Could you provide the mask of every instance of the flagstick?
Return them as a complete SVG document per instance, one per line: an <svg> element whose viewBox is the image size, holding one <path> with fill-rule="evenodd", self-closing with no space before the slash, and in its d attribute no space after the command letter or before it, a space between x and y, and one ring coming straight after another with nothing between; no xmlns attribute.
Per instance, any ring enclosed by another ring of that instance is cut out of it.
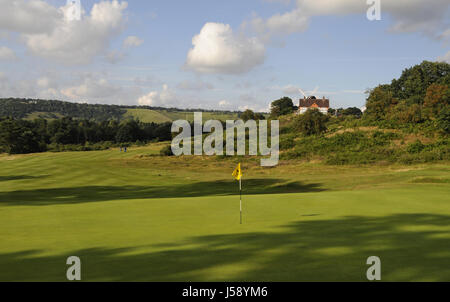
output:
<svg viewBox="0 0 450 302"><path fill-rule="evenodd" d="M240 223L242 226L242 176L239 181L240 189Z"/></svg>

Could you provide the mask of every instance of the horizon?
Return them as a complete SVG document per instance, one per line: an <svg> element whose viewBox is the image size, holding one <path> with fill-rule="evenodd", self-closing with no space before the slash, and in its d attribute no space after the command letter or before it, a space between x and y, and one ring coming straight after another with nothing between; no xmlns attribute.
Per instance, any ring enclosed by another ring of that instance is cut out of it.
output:
<svg viewBox="0 0 450 302"><path fill-rule="evenodd" d="M329 98L333 108L364 107L366 100L366 90L398 77L402 71L425 60L450 62L449 40L450 34L449 1L441 0L426 1L414 0L403 6L404 1L381 1L381 20L369 21L366 13L371 6L360 0L343 0L338 4L327 1L254 0L243 2L235 0L225 2L200 0L188 3L169 1L144 2L136 1L105 1L81 0L80 20L73 20L65 0L0 0L4 12L9 11L0 23L0 98L50 99L79 103L176 108L182 109L199 108L206 110L267 112L272 101L287 96L296 103L305 94Z"/></svg>
<svg viewBox="0 0 450 302"><path fill-rule="evenodd" d="M214 112L212 111L221 112L242 113L248 110L252 109L238 110L229 109L231 110L223 109L218 109L192 108L165 107L163 106L139 105L127 104L113 104L95 103L91 103L86 101L82 101L78 102L61 100L53 99L44 99L30 98L4 97L0 97L0 101L5 100L14 100L18 101L22 100L27 101L49 101L64 102L68 103L85 105L102 106L116 106L126 108L144 108L152 110L176 110L185 111L193 114L196 110L200 110L200 112ZM361 109L365 107L365 105L361 107L334 107L330 105L330 109L343 109L356 108ZM299 106L295 105L304 98L297 99L292 99L295 108ZM253 111L256 113L270 114L270 111ZM314 97L312 94L310 97Z"/></svg>

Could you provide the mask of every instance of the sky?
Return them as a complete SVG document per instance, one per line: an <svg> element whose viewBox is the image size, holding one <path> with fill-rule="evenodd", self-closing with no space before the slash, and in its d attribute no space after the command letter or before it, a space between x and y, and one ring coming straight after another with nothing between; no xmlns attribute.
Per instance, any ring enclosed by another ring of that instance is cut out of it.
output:
<svg viewBox="0 0 450 302"><path fill-rule="evenodd" d="M403 70L425 60L450 62L450 0L175 0L126 0L81 0L80 18L73 14L73 7L64 0L0 0L0 97L17 97L51 99L87 103L158 106L165 107L267 111L272 101L285 96L291 97L296 105L303 94L329 98L332 107L361 107L365 105L366 91L400 76ZM368 10L371 17L380 12L380 20L368 20Z"/></svg>

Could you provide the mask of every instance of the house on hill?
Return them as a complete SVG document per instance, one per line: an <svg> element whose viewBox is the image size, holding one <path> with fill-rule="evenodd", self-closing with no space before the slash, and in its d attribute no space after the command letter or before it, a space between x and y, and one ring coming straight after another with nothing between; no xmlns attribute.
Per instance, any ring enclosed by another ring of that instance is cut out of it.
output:
<svg viewBox="0 0 450 302"><path fill-rule="evenodd" d="M304 114L307 110L316 108L317 109L323 114L327 114L330 107L330 101L324 97L322 99L318 99L314 96L311 96L307 98L300 99L299 109L298 114Z"/></svg>

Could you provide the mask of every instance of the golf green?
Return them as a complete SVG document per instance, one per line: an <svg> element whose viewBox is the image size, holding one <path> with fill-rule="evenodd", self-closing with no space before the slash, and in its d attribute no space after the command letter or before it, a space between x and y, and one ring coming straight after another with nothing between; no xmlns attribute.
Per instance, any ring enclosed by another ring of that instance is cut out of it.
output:
<svg viewBox="0 0 450 302"><path fill-rule="evenodd" d="M258 166L259 161L247 158L163 157L157 156L160 144L133 149L126 153L117 151L52 153L0 157L0 281L66 281L67 257L78 256L82 261L82 281L366 281L367 258L377 255L382 261L382 281L450 281L450 168L448 163L409 166L383 165L340 167L296 161L282 161L278 167L267 169ZM238 184L230 175L240 160L243 168L244 223L239 225L239 197Z"/></svg>

